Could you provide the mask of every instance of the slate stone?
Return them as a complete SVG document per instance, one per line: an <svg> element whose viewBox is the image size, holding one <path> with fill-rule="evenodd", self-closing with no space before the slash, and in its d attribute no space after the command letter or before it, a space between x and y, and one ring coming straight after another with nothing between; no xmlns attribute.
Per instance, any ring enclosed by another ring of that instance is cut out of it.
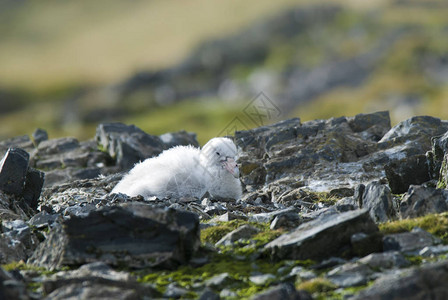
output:
<svg viewBox="0 0 448 300"><path fill-rule="evenodd" d="M448 191L443 189L438 189L429 187L417 186L411 186L406 194L400 203L399 209L401 218L411 218L423 216L427 214L434 213L440 213L448 210Z"/></svg>
<svg viewBox="0 0 448 300"><path fill-rule="evenodd" d="M145 159L159 154L164 150L165 146L159 137L150 135L133 125L127 125L120 123L106 123L98 125L95 138L99 146L110 155L123 170L127 170L133 167L135 163L145 160Z"/></svg>
<svg viewBox="0 0 448 300"><path fill-rule="evenodd" d="M419 228L414 228L411 232L407 232L394 234L388 234L383 237L383 243L384 251L396 251L407 252L418 251L423 248L427 246L431 246L436 245L441 243L440 239L425 231Z"/></svg>
<svg viewBox="0 0 448 300"><path fill-rule="evenodd" d="M341 266L339 266L328 272L326 276L331 282L339 287L343 287L343 288L363 285L367 284L368 276L374 272L367 266L362 264L354 263L348 263Z"/></svg>
<svg viewBox="0 0 448 300"><path fill-rule="evenodd" d="M290 233L284 234L267 244L264 249L267 253L275 259L321 259L329 257L341 252L346 247L350 247L350 240L352 235L359 232L363 232L367 234L372 234L378 232L378 228L370 217L368 211L363 209L342 213L338 215L332 215L326 218L319 218L301 225L295 230Z"/></svg>
<svg viewBox="0 0 448 300"><path fill-rule="evenodd" d="M60 218L60 214L51 214L44 210L34 215L28 222L29 225L37 228L40 229L50 226L54 223Z"/></svg>
<svg viewBox="0 0 448 300"><path fill-rule="evenodd" d="M446 283L448 280L448 264L447 260L442 262L436 263L412 269L408 272L400 276L393 275L383 276L377 280L373 285L362 291L353 298L357 300L384 299L395 299L399 300L403 299L446 299L448 296L448 287Z"/></svg>
<svg viewBox="0 0 448 300"><path fill-rule="evenodd" d="M367 234L360 232L352 235L350 240L351 244L354 254L361 257L373 252L380 252L383 250L382 239L382 234L380 233Z"/></svg>
<svg viewBox="0 0 448 300"><path fill-rule="evenodd" d="M395 213L393 206L392 199L391 191L388 186L384 185L377 181L373 181L366 185L364 191L362 195L362 203L361 207L368 209L371 217L376 223L380 223L385 222L390 220L394 217Z"/></svg>
<svg viewBox="0 0 448 300"><path fill-rule="evenodd" d="M54 269L65 265L70 266L78 265L88 262L101 261L114 265L124 264L129 267L141 268L147 266L156 266L173 267L188 261L199 246L199 221L197 215L187 212L183 212L170 209L153 209L143 204L132 204L125 207L105 207L99 210L93 211L85 217L79 217L73 216L69 219L63 221L62 226L57 226L53 228L46 240L41 244L28 262Z"/></svg>
<svg viewBox="0 0 448 300"><path fill-rule="evenodd" d="M268 223L274 220L275 217L280 216L285 214L296 213L297 213L297 209L293 207L289 207L291 208L287 208L266 213L252 214L254 215L249 216L249 221L251 222Z"/></svg>
<svg viewBox="0 0 448 300"><path fill-rule="evenodd" d="M410 156L397 161L393 161L388 164L384 166L386 176L393 194L400 194L405 193L408 189L410 185L418 185L426 182L432 179L430 175L431 171L429 167L427 156L423 154L419 155Z"/></svg>
<svg viewBox="0 0 448 300"><path fill-rule="evenodd" d="M3 157L0 163L0 190L10 194L21 195L23 191L25 183L25 180L28 168L29 158L29 154L25 150L18 148L10 148Z"/></svg>

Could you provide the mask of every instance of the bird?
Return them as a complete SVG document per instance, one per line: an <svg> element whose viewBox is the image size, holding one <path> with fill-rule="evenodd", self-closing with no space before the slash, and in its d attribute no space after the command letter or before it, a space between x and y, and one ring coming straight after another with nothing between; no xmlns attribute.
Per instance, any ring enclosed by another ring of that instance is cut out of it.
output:
<svg viewBox="0 0 448 300"><path fill-rule="evenodd" d="M213 198L242 199L242 189L239 177L239 170L236 162L237 150L236 146L230 138L224 137L217 137L210 140L200 149L190 145L186 146L176 146L164 151L156 157L150 158L136 164L118 183L111 192L116 194L120 193L133 197L140 195L146 198L155 196L160 199L165 198L173 198L192 197L201 198L208 193Z"/></svg>

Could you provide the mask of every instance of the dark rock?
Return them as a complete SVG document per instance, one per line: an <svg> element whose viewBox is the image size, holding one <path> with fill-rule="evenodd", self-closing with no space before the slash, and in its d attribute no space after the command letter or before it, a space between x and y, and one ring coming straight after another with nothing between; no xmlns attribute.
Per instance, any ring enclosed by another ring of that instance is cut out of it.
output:
<svg viewBox="0 0 448 300"><path fill-rule="evenodd" d="M133 125L126 125L119 123L107 123L98 125L96 132L96 140L99 146L110 155L123 170L127 170L133 167L135 163L145 160L145 159L159 154L164 150L165 146L159 137L150 135Z"/></svg>
<svg viewBox="0 0 448 300"><path fill-rule="evenodd" d="M448 288L446 284L448 277L448 262L444 261L445 262L436 263L413 269L406 273L400 276L392 275L380 277L373 285L362 291L352 299L366 300L371 299L438 299L442 300L448 298Z"/></svg>
<svg viewBox="0 0 448 300"><path fill-rule="evenodd" d="M434 136L432 139L432 150L434 154L436 160L441 161L443 158L448 152L448 131L441 136Z"/></svg>
<svg viewBox="0 0 448 300"><path fill-rule="evenodd" d="M297 291L293 285L288 283L283 283L283 284L273 287L267 290L255 295L250 299L255 300L310 300L313 298L307 292L303 291Z"/></svg>
<svg viewBox="0 0 448 300"><path fill-rule="evenodd" d="M391 128L391 123L389 113L388 111L383 111L381 112L377 112L373 114L359 114L355 116L348 119L348 123L351 129L355 132L363 132L369 130L369 134L371 135L371 139L375 141L379 141Z"/></svg>
<svg viewBox="0 0 448 300"><path fill-rule="evenodd" d="M284 234L266 245L263 249L275 259L322 259L340 253L347 247L350 247L350 240L352 235L359 232L370 234L378 232L378 228L370 217L367 210L356 210L321 218L302 224L295 230L290 233Z"/></svg>
<svg viewBox="0 0 448 300"><path fill-rule="evenodd" d="M199 299L200 300L219 300L220 298L220 296L214 292L209 288L207 288L209 287L205 288L203 292L200 294Z"/></svg>
<svg viewBox="0 0 448 300"><path fill-rule="evenodd" d="M0 299L11 300L26 300L31 299L28 294L26 290L26 285L22 282L13 277L10 273L6 271L2 268L0 268Z"/></svg>
<svg viewBox="0 0 448 300"><path fill-rule="evenodd" d="M213 218L210 222L210 223L219 222L226 222L234 220L246 220L248 219L247 216L241 214L237 214L232 212L226 212L226 213L219 216Z"/></svg>
<svg viewBox="0 0 448 300"><path fill-rule="evenodd" d="M373 220L377 223L385 222L391 220L395 216L395 212L393 207L391 191L388 186L384 185L377 181L375 181L366 185L362 196L362 203L361 208L365 208L369 210L370 215Z"/></svg>
<svg viewBox="0 0 448 300"><path fill-rule="evenodd" d="M32 137L35 145L39 145L42 141L44 141L48 140L48 135L47 131L46 131L42 129L38 128L32 133Z"/></svg>
<svg viewBox="0 0 448 300"><path fill-rule="evenodd" d="M407 252L418 251L423 248L427 246L437 245L441 243L440 239L425 231L419 228L415 228L410 232L399 233L395 234L391 234L385 235L383 239L383 243L384 251L396 251Z"/></svg>
<svg viewBox="0 0 448 300"><path fill-rule="evenodd" d="M81 266L79 269L71 271L62 271L55 274L43 282L43 289L48 299L67 299L67 297L79 299L106 299L144 299L148 297L152 298L160 296L155 290L148 286L139 284L135 278L129 274L124 272L118 272L113 270L107 265L101 262L96 262Z"/></svg>
<svg viewBox="0 0 448 300"><path fill-rule="evenodd" d="M399 194L403 193L407 191L410 185L418 185L428 181L432 179L430 175L430 171L426 155L420 154L422 155L416 155L409 157L407 157L397 161L393 161L385 166L385 172L391 189L393 194Z"/></svg>
<svg viewBox="0 0 448 300"><path fill-rule="evenodd" d="M448 191L446 190L420 186L411 186L406 194L400 203L400 214L401 218L411 218L416 217L423 216L430 213L440 213L448 210Z"/></svg>
<svg viewBox="0 0 448 300"><path fill-rule="evenodd" d="M0 162L0 190L4 191L4 192L16 195L21 195L23 192L27 170L28 170L29 154L25 150L18 148L10 148L6 153Z"/></svg>
<svg viewBox="0 0 448 300"><path fill-rule="evenodd" d="M37 149L38 155L44 155L57 154L71 151L79 147L79 142L77 139L68 137L67 138L63 138L53 139L43 141L38 145Z"/></svg>
<svg viewBox="0 0 448 300"><path fill-rule="evenodd" d="M382 235L379 233L367 234L360 232L355 234L351 236L351 241L350 239L351 244L354 254L361 257L373 252L379 252L383 250L382 243Z"/></svg>
<svg viewBox="0 0 448 300"><path fill-rule="evenodd" d="M180 145L191 145L195 147L199 147L199 143L197 140L196 134L194 133L183 131L178 131L180 132L166 133L159 136L161 140L165 145L165 148L169 148Z"/></svg>
<svg viewBox="0 0 448 300"><path fill-rule="evenodd" d="M40 229L51 226L51 225L57 221L60 216L59 214L51 214L44 210L34 215L28 222L29 225L37 228Z"/></svg>
<svg viewBox="0 0 448 300"><path fill-rule="evenodd" d="M430 138L434 136L438 136L443 134L448 131L448 123L437 118L429 116L416 116L401 122L395 126L388 132L384 136L379 142L386 142L398 137L416 135L420 136L424 138L424 142L430 146Z"/></svg>
<svg viewBox="0 0 448 300"><path fill-rule="evenodd" d="M275 216L271 223L270 228L272 230L281 229L279 228L291 229L295 228L301 224L302 220L298 214L294 212L289 212L291 213L286 213Z"/></svg>
<svg viewBox="0 0 448 300"><path fill-rule="evenodd" d="M244 225L230 232L220 239L215 245L218 246L227 246L231 245L237 241L241 239L249 239L253 236L257 234L260 230L250 225Z"/></svg>
<svg viewBox="0 0 448 300"><path fill-rule="evenodd" d="M45 242L41 243L30 260L31 263L50 268L58 268L65 265L79 265L87 262L100 261L115 265L124 264L130 267L160 266L171 267L187 262L199 245L199 220L195 214L171 210L152 209L142 204L126 205L127 208L115 207L106 207L92 212L86 217L77 217L73 216L52 230Z"/></svg>
<svg viewBox="0 0 448 300"><path fill-rule="evenodd" d="M33 209L37 209L38 205L38 200L40 196L44 183L45 178L45 174L37 169L29 168L26 175L25 183L23 193L22 195L26 203Z"/></svg>

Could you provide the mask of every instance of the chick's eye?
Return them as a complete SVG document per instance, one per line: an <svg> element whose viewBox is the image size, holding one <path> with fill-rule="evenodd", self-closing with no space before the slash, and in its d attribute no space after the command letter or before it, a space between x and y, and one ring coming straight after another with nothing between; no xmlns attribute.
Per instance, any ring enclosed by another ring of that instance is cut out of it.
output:
<svg viewBox="0 0 448 300"><path fill-rule="evenodd" d="M221 154L218 152L215 153L219 156Z"/></svg>

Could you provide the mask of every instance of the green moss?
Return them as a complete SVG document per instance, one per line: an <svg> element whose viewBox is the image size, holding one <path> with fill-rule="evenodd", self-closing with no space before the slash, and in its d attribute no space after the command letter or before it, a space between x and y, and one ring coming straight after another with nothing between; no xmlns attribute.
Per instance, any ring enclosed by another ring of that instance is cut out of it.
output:
<svg viewBox="0 0 448 300"><path fill-rule="evenodd" d="M53 274L56 272L54 271L50 271L45 268L36 266L35 265L27 264L26 263L22 261L17 261L19 262L13 262L6 264L1 265L2 268L7 271L20 270L25 270L34 271L42 274L43 275L48 275Z"/></svg>
<svg viewBox="0 0 448 300"><path fill-rule="evenodd" d="M310 293L310 294L319 293L325 293L333 290L337 287L327 279L319 277L310 280L298 283L296 287L300 290L304 290Z"/></svg>
<svg viewBox="0 0 448 300"><path fill-rule="evenodd" d="M439 214L429 214L425 216L412 219L407 219L389 222L383 223L379 225L380 231L385 234L390 234L395 233L406 232L410 231L415 227L419 227L442 239L445 244L448 243L448 213L446 212Z"/></svg>

